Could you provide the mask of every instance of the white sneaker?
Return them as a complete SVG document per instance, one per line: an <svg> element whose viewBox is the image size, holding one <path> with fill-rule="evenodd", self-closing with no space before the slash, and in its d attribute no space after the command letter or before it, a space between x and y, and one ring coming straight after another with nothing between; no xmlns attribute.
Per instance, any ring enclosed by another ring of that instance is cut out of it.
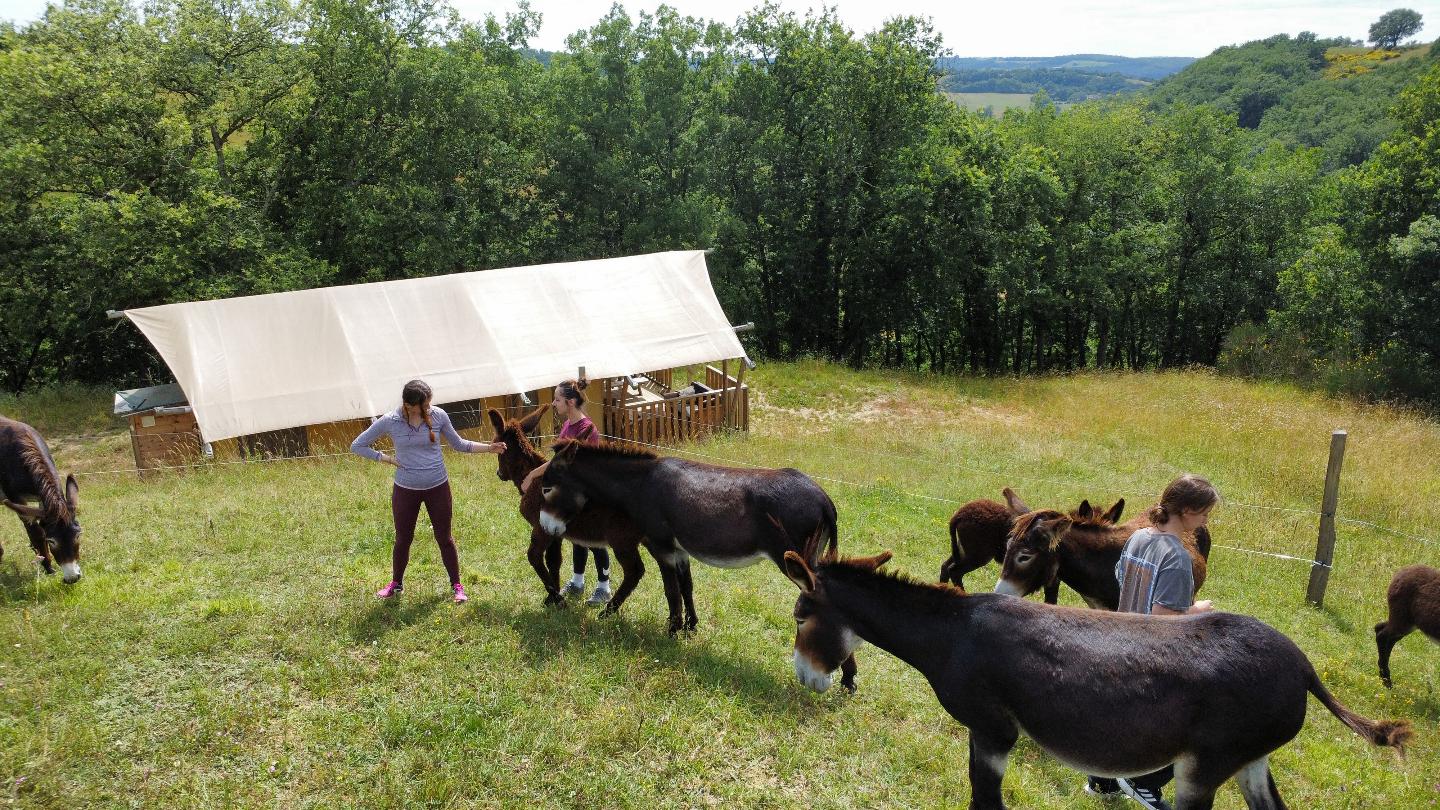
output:
<svg viewBox="0 0 1440 810"><path fill-rule="evenodd" d="M1162 798L1159 792L1136 784L1127 778L1117 778L1117 782L1122 792L1149 810L1173 810L1172 806Z"/></svg>
<svg viewBox="0 0 1440 810"><path fill-rule="evenodd" d="M586 603L590 606L603 606L609 603L612 594L608 585L602 584L596 588Z"/></svg>

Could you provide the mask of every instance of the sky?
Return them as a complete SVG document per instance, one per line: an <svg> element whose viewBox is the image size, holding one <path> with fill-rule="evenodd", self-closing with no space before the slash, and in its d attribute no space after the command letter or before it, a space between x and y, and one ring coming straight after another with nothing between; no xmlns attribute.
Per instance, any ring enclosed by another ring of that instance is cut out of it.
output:
<svg viewBox="0 0 1440 810"><path fill-rule="evenodd" d="M873 30L889 17L904 14L930 17L949 50L958 56L1042 56L1078 53L1098 53L1128 56L1205 56L1219 47L1285 33L1292 36L1306 29L1324 37L1367 38L1369 25L1391 8L1408 7L1422 13L1427 26L1416 37L1425 42L1440 36L1440 1L1405 4L1307 0L1090 0L1081 3L1062 0L1009 0L1004 2L965 0L830 0L842 21L858 34ZM612 0L531 0L531 8L542 14L542 28L530 46L548 50L562 50L567 34L594 24L609 10ZM762 0L671 0L667 4L685 15L730 23ZM464 19L479 20L490 14L500 17L516 8L515 0L449 0ZM0 18L25 23L40 17L47 0L0 0ZM778 6L801 15L822 3L808 0L778 0ZM630 13L654 9L660 1L623 3Z"/></svg>

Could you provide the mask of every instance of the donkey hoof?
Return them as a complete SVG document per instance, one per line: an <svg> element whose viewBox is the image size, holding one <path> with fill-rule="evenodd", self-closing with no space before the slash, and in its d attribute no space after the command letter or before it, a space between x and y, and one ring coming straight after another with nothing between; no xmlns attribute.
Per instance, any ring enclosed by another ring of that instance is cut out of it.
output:
<svg viewBox="0 0 1440 810"><path fill-rule="evenodd" d="M557 593L550 593L544 601L544 605L548 607L559 608L566 608L567 604L564 598Z"/></svg>
<svg viewBox="0 0 1440 810"><path fill-rule="evenodd" d="M49 560L43 557L36 556L35 563L42 568L47 575L52 575L55 573L55 569Z"/></svg>
<svg viewBox="0 0 1440 810"><path fill-rule="evenodd" d="M618 613L618 608L608 604L598 613L598 617L603 618L607 618Z"/></svg>
<svg viewBox="0 0 1440 810"><path fill-rule="evenodd" d="M853 676L844 676L841 680L840 685L849 693L853 695L857 690L857 686Z"/></svg>

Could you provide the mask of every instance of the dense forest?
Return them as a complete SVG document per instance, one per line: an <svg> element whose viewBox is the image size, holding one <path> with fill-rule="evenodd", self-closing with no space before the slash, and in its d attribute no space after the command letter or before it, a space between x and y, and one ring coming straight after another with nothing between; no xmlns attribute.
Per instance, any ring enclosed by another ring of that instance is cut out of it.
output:
<svg viewBox="0 0 1440 810"><path fill-rule="evenodd" d="M801 17L762 5L731 26L685 18L666 8L632 17L617 7L542 63L526 47L538 24L530 10L468 24L431 0L160 0L139 9L120 0L72 0L30 25L0 33L0 386L15 392L59 380L135 385L167 375L136 330L105 320L105 309L678 248L712 247L711 271L728 314L758 323L751 350L760 357L820 356L854 364L984 373L1217 364L1237 372L1295 377L1347 393L1440 402L1440 202L1440 66L1424 53L1390 111L1385 138L1354 165L1268 131L1237 107L1185 99L1183 71L1165 98L1084 103L1062 113L1044 103L994 122L957 108L937 92L942 41L925 20L903 17L858 36L827 11Z"/></svg>
<svg viewBox="0 0 1440 810"><path fill-rule="evenodd" d="M1150 82L1116 73L1099 74L1072 69L1056 68L1050 69L971 70L959 69L948 71L940 78L940 87L945 91L961 93L1044 93L1053 101L1074 103L1107 96L1141 91L1151 86Z"/></svg>

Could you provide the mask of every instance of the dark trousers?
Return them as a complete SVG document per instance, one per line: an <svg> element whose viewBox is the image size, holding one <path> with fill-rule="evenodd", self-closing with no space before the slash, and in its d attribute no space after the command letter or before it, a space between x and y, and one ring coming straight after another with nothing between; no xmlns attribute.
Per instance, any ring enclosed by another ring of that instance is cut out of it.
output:
<svg viewBox="0 0 1440 810"><path fill-rule="evenodd" d="M592 549L578 544L573 544L573 571L578 574L584 574L587 563L587 552L594 554L597 566L597 582L602 583L609 582L610 570L610 558L607 550L603 548L596 548Z"/></svg>
<svg viewBox="0 0 1440 810"><path fill-rule="evenodd" d="M460 582L458 552L451 533L453 502L449 481L427 490L412 490L397 485L392 487L392 511L395 528L395 542L392 555L392 577L395 582L402 583L414 537L420 506L424 505L431 522L442 560L452 586Z"/></svg>

